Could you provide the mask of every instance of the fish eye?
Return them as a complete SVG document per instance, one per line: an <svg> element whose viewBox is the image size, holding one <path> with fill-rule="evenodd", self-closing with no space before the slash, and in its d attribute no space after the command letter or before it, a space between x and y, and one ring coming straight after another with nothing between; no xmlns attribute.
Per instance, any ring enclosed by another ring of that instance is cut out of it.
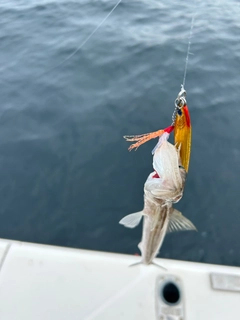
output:
<svg viewBox="0 0 240 320"><path fill-rule="evenodd" d="M182 111L179 107L177 111L179 113L177 114L181 116L182 114Z"/></svg>

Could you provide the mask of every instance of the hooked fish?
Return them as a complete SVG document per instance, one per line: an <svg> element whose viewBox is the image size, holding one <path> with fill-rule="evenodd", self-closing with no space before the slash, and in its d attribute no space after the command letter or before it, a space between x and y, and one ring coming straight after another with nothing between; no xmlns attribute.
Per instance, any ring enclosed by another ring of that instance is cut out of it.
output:
<svg viewBox="0 0 240 320"><path fill-rule="evenodd" d="M177 210L172 207L173 203L177 202L182 198L186 177L186 171L182 165L180 155L180 150L167 141L169 133L165 132L161 137L153 157L153 167L154 171L148 177L144 186L144 207L142 211L125 216L119 223L129 228L134 228L140 223L142 216L144 220L143 227L142 239L138 246L141 252L141 263L148 265L153 263L153 259L157 256L165 236L167 232L182 230L196 230L195 226Z"/></svg>

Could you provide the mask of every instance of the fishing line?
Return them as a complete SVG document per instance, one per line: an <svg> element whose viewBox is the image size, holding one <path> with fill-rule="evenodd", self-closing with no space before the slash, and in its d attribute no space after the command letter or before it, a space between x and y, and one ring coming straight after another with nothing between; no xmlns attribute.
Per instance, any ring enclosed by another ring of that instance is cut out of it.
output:
<svg viewBox="0 0 240 320"><path fill-rule="evenodd" d="M191 42L193 31L195 15L195 13L192 17L190 30L188 40L189 38L187 52L185 63L185 67L184 71L183 82L181 86L181 89L175 101L175 106L174 111L172 115L172 122L171 126L175 126L175 123L178 111L180 109L187 103L186 98L185 84L186 80L187 70L190 52ZM158 146L157 144L156 148Z"/></svg>
<svg viewBox="0 0 240 320"><path fill-rule="evenodd" d="M193 15L191 23L191 26L189 34L189 39L187 53L185 65L185 67L183 79L183 83L182 86L184 90L185 85L187 70L189 58L190 53L191 41L193 32L194 22L195 15Z"/></svg>
<svg viewBox="0 0 240 320"><path fill-rule="evenodd" d="M92 37L106 21L109 17L119 5L122 1L123 0L119 0L110 11L97 26L88 36L73 52L58 64L53 67L54 68L49 69L41 74L38 78L52 71L61 66L74 56L76 53L80 51L83 47Z"/></svg>

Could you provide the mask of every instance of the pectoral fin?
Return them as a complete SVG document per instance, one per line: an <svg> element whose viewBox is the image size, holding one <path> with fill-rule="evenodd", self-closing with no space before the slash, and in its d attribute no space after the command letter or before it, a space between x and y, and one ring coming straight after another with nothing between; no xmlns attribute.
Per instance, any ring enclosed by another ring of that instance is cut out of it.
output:
<svg viewBox="0 0 240 320"><path fill-rule="evenodd" d="M182 215L182 213L175 209L174 208L171 214L170 213L168 229L167 231L170 232L186 230L193 230L197 231L196 227L194 226L192 222Z"/></svg>
<svg viewBox="0 0 240 320"><path fill-rule="evenodd" d="M135 228L140 222L143 215L143 213L142 211L138 211L140 212L133 213L126 216L119 221L119 224L121 224L128 228Z"/></svg>

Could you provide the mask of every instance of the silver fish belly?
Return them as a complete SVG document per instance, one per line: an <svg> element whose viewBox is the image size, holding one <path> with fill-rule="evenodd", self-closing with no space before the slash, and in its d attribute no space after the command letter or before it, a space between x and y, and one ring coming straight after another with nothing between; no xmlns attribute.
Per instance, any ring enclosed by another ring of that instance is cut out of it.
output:
<svg viewBox="0 0 240 320"><path fill-rule="evenodd" d="M143 226L142 239L138 246L141 252L142 262L144 264L151 264L153 260L157 255L159 251L167 231L169 221L169 217L171 205L169 204L163 205L166 203L160 200L158 205L147 199L145 199L144 216Z"/></svg>
<svg viewBox="0 0 240 320"><path fill-rule="evenodd" d="M172 206L173 202L177 202L182 198L186 172L184 168L179 167L177 158L176 156L177 165L176 169L174 162L171 169L177 171L177 182L172 179L173 174L170 172L167 177L159 178L161 177L156 177L154 173L150 174L144 186L144 206L143 213L144 217L142 239L138 246L141 252L142 260L142 264L151 264L153 260L158 254L168 229L169 222L173 210ZM170 150L176 152L175 147L169 144L170 146ZM172 146L174 149L171 150Z"/></svg>

